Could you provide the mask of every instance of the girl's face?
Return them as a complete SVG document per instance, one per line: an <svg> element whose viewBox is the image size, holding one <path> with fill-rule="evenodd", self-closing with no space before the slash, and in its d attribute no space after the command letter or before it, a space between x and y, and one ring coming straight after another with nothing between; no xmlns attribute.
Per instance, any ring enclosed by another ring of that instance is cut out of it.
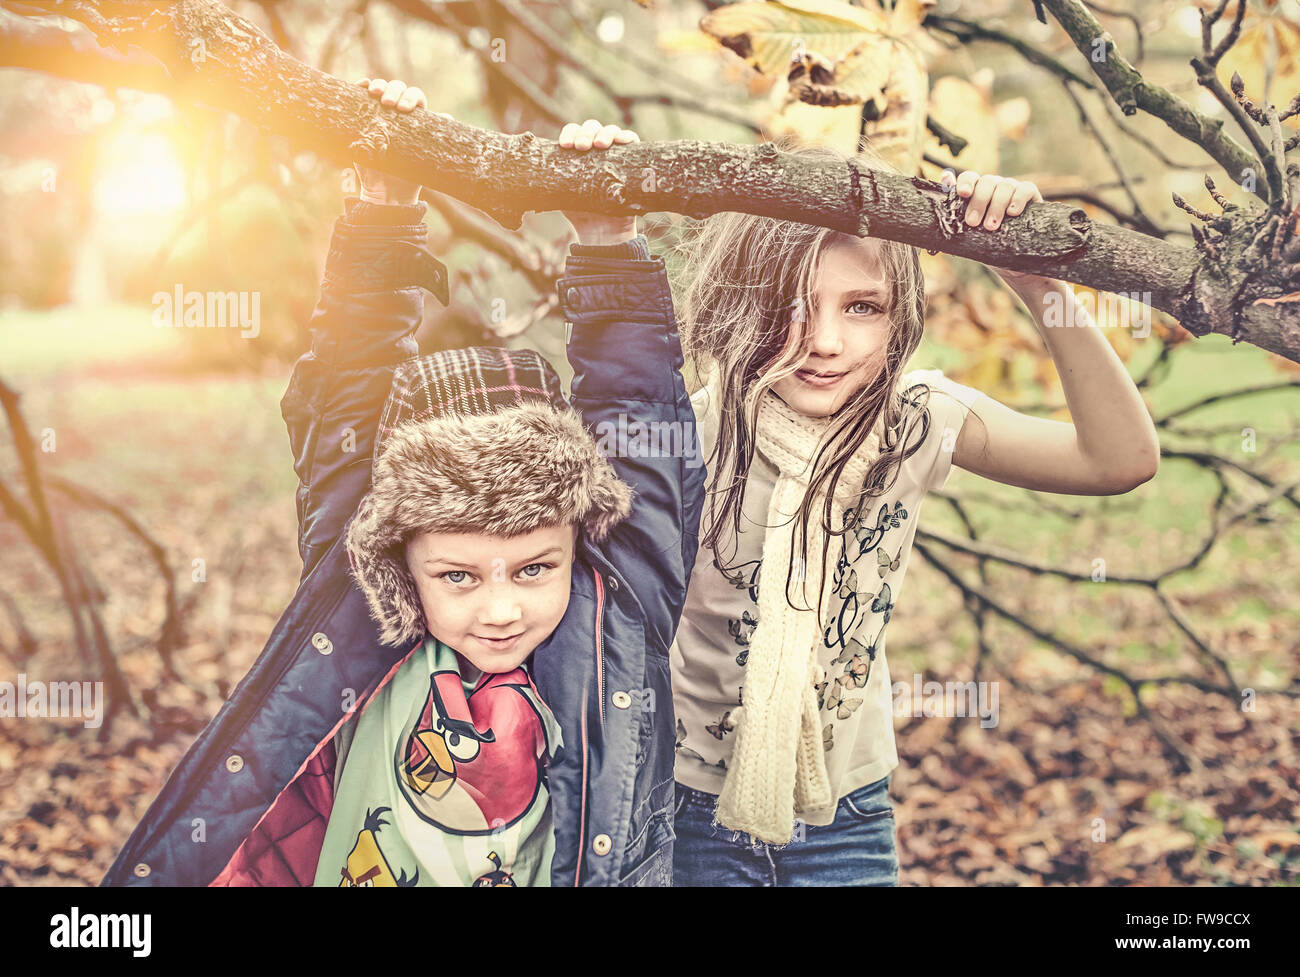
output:
<svg viewBox="0 0 1300 977"><path fill-rule="evenodd" d="M429 630L439 640L456 651L484 673L505 673L519 666L558 626L568 607L577 527L565 525L542 528L511 538L474 533L425 533L412 538L406 548L407 563L418 589Z"/></svg>
<svg viewBox="0 0 1300 977"><path fill-rule="evenodd" d="M833 415L857 392L877 377L884 362L891 325L887 310L890 302L889 287L880 259L878 242L869 238L837 237L826 249L811 285L815 305L811 312L809 352L795 373L778 381L772 390L793 409L805 415L819 417ZM808 314L808 310L799 309L789 335L796 336L799 315Z"/></svg>

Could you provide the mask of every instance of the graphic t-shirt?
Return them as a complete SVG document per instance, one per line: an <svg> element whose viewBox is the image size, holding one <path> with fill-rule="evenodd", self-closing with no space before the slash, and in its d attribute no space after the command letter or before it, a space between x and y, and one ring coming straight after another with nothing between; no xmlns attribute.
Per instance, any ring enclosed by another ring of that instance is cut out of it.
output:
<svg viewBox="0 0 1300 977"><path fill-rule="evenodd" d="M837 799L878 780L899 764L893 728L892 688L885 653L886 629L901 592L921 504L927 492L943 487L949 477L955 440L979 391L951 380L938 370L916 370L904 375L898 388L904 392L917 383L929 384L930 425L916 452L903 463L891 488L857 513L845 511L855 528L831 541L834 592L824 613L817 659L825 678L817 687L824 747L833 795ZM731 713L741 705L749 640L757 625L757 592L768 509L778 470L756 451L745 486L739 534L733 547L725 538L719 547L723 565L716 563L713 549L701 543L671 657L673 697L677 719L675 777L683 785L712 794L721 794L736 732ZM705 386L692 397L705 458L712 450L720 427L715 387ZM803 821L817 826L832 823L835 805L824 810L800 813ZM920 435L908 433L909 444Z"/></svg>
<svg viewBox="0 0 1300 977"><path fill-rule="evenodd" d="M359 715L340 730L335 797L314 880L316 886L549 886L554 844L546 768L561 746L560 727L537 693L525 666L502 674L485 673L471 681L463 678L461 658L431 635L400 666Z"/></svg>

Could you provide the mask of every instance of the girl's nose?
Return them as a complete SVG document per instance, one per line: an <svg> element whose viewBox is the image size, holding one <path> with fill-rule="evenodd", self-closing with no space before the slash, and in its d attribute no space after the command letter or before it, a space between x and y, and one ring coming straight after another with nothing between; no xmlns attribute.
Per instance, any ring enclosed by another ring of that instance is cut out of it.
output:
<svg viewBox="0 0 1300 977"><path fill-rule="evenodd" d="M837 324L831 316L819 315L813 324L811 351L821 357L830 358L840 355L843 350L842 336Z"/></svg>

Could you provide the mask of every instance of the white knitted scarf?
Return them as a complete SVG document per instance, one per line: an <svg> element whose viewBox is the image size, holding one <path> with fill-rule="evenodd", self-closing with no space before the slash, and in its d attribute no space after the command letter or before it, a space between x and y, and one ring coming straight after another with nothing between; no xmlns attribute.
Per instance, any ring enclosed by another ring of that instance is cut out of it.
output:
<svg viewBox="0 0 1300 977"><path fill-rule="evenodd" d="M750 638L740 708L731 714L737 728L734 747L715 815L718 824L768 843L783 844L791 841L796 815L828 807L834 802L827 770L815 684L819 677L818 651L822 644L821 624L815 611L819 592L823 611L832 610L833 572L839 554L837 546L828 546L826 566L819 565L825 536L822 526L824 495L814 501L808 522L806 581L801 588L797 562L790 597L805 610L792 608L786 598L786 585L799 520L793 517L809 488L813 461L832 424L831 419L811 417L796 412L769 390L760 401L755 447L779 472L769 503L758 587L758 623ZM879 454L884 412L871 433L847 463L836 487L831 526L842 526L844 509L857 502L869 467Z"/></svg>

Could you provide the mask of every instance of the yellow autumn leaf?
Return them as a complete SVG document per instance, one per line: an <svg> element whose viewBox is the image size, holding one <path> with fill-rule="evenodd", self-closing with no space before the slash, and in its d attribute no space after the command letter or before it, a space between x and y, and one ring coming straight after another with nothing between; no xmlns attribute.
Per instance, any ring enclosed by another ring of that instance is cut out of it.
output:
<svg viewBox="0 0 1300 977"><path fill-rule="evenodd" d="M850 157L857 153L860 134L861 105L823 106L814 105L798 100L789 100L768 123L765 129L774 136L793 135L802 145L831 147Z"/></svg>
<svg viewBox="0 0 1300 977"><path fill-rule="evenodd" d="M930 90L929 113L941 125L968 141L960 155L952 157L948 149L940 146L937 138L930 134L926 144L931 155L941 159L953 158L957 171L970 170L983 174L999 173L998 126L996 114L986 93L973 82L954 76L945 76L934 83Z"/></svg>
<svg viewBox="0 0 1300 977"><path fill-rule="evenodd" d="M862 41L831 66L831 76L816 84L792 88L802 100L817 104L835 104L873 102L879 107L883 101L883 91L890 78L893 58L893 45L889 40L882 37ZM818 77L814 70L808 79L816 83ZM790 81L794 82L796 71L792 69Z"/></svg>
<svg viewBox="0 0 1300 977"><path fill-rule="evenodd" d="M866 145L905 175L911 176L918 172L927 132L925 124L929 99L929 75L918 53L908 45L894 43L892 47L888 80L882 92L884 106L880 118L869 121L863 126L862 134L866 137Z"/></svg>
<svg viewBox="0 0 1300 977"><path fill-rule="evenodd" d="M1240 75L1245 85L1246 94L1257 104L1272 102L1284 107L1300 90L1300 26L1280 15L1248 17L1238 40L1218 64L1218 75L1227 87L1234 72ZM1293 118L1284 123L1291 126L1300 125L1300 120Z"/></svg>
<svg viewBox="0 0 1300 977"><path fill-rule="evenodd" d="M869 33L883 33L888 29L889 20L881 11L862 7L839 0L764 0L764 5L773 6L782 6L799 13L828 21L839 21Z"/></svg>
<svg viewBox="0 0 1300 977"><path fill-rule="evenodd" d="M936 4L937 0L897 0L890 16L890 32L896 35L903 36L919 27L930 9Z"/></svg>
<svg viewBox="0 0 1300 977"><path fill-rule="evenodd" d="M700 22L701 30L717 40L764 74L786 76L793 59L797 60L807 53L813 53L833 63L860 45L884 34L888 24L883 15L829 0L788 0L784 2L745 2L726 5L707 14Z"/></svg>

